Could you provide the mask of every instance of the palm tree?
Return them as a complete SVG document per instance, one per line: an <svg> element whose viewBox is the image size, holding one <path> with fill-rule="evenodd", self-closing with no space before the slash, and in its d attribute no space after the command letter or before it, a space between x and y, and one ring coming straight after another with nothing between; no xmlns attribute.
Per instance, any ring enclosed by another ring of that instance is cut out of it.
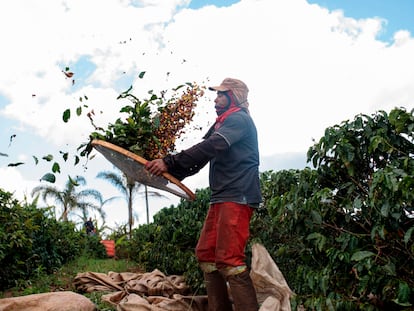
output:
<svg viewBox="0 0 414 311"><path fill-rule="evenodd" d="M59 220L68 221L68 215L78 209L81 210L82 214L87 217L88 210L97 210L104 218L104 214L102 208L102 196L99 191L92 189L85 189L78 192L76 188L81 185L86 185L86 181L84 177L78 175L74 180L69 176L68 180L65 185L65 188L62 190L50 185L42 185L35 187L32 191L31 195L41 194L44 201L45 201L49 198L54 199L57 204L62 206L63 210ZM98 205L94 204L91 199L97 201Z"/></svg>
<svg viewBox="0 0 414 311"><path fill-rule="evenodd" d="M124 173L121 177L121 175L116 173L107 171L102 172L98 173L97 178L101 178L110 182L114 186L123 194L123 198L127 201L128 207L128 218L129 234L131 234L133 223L133 203L136 196L142 194L142 192L139 192L140 188L143 185L127 177ZM148 194L152 196L163 197L162 195L157 192L153 191L146 191L146 200ZM149 222L148 209L148 201L147 204L147 223Z"/></svg>

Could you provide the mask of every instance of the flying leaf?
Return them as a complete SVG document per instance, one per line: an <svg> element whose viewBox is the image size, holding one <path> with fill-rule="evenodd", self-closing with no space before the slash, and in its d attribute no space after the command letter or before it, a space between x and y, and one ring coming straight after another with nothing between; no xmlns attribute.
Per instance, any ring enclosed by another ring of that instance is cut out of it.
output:
<svg viewBox="0 0 414 311"><path fill-rule="evenodd" d="M68 152L64 152L60 151L60 153L61 153L64 160L66 162L68 158Z"/></svg>
<svg viewBox="0 0 414 311"><path fill-rule="evenodd" d="M53 160L53 155L50 154L41 158L49 162Z"/></svg>
<svg viewBox="0 0 414 311"><path fill-rule="evenodd" d="M3 156L8 157L8 154L2 153L0 151L0 156Z"/></svg>
<svg viewBox="0 0 414 311"><path fill-rule="evenodd" d="M15 163L10 163L9 162L8 167L16 167L21 165L25 163L23 162L19 162Z"/></svg>
<svg viewBox="0 0 414 311"><path fill-rule="evenodd" d="M75 186L79 186L78 182L72 178L70 177L72 176L68 176L70 183Z"/></svg>
<svg viewBox="0 0 414 311"><path fill-rule="evenodd" d="M53 183L56 181L55 175L51 173L48 173L44 175L40 180L41 181L43 180L48 182Z"/></svg>
<svg viewBox="0 0 414 311"><path fill-rule="evenodd" d="M55 173L60 173L60 167L58 163L56 162L55 162L52 167L52 172Z"/></svg>
<svg viewBox="0 0 414 311"><path fill-rule="evenodd" d="M77 117L78 115L79 117L82 113L82 108L80 105L76 110Z"/></svg>
<svg viewBox="0 0 414 311"><path fill-rule="evenodd" d="M143 72L140 72L138 77L141 79L143 78L146 72L145 71L141 71Z"/></svg>
<svg viewBox="0 0 414 311"><path fill-rule="evenodd" d="M9 143L9 147L11 145L12 141L16 136L16 134L14 134L10 136Z"/></svg>
<svg viewBox="0 0 414 311"><path fill-rule="evenodd" d="M63 120L66 124L70 118L70 109L66 109L63 114Z"/></svg>
<svg viewBox="0 0 414 311"><path fill-rule="evenodd" d="M173 88L173 91L176 91L185 86L186 85L181 84L183 85L176 86L178 87Z"/></svg>
<svg viewBox="0 0 414 311"><path fill-rule="evenodd" d="M35 162L35 165L37 165L39 161L37 157L36 156L32 156Z"/></svg>

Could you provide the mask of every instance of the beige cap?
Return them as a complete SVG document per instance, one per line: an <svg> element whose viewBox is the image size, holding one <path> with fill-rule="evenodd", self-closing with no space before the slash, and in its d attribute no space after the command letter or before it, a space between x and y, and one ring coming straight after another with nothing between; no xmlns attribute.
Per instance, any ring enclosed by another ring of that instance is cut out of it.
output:
<svg viewBox="0 0 414 311"><path fill-rule="evenodd" d="M245 83L240 80L231 78L227 78L223 80L223 81L219 86L215 86L209 87L209 90L215 91L219 91L223 92L227 91L231 91L234 95L236 102L237 105L243 108L248 108L249 104L247 98L249 90Z"/></svg>

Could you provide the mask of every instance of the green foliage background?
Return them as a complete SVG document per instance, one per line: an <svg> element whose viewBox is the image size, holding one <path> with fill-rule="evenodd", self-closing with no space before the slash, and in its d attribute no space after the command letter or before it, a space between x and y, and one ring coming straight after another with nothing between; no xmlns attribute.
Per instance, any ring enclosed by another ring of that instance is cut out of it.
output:
<svg viewBox="0 0 414 311"><path fill-rule="evenodd" d="M0 289L5 289L14 286L20 286L24 282L43 273L52 273L66 263L79 256L86 250L95 256L101 258L106 256L105 250L96 237L87 238L84 233L76 230L73 222L60 222L49 215L49 210L37 208L36 202L20 204L11 194L0 189Z"/></svg>
<svg viewBox="0 0 414 311"><path fill-rule="evenodd" d="M394 109L388 114L382 111L372 116L359 115L353 120L326 129L325 135L308 150L308 161L314 165L315 169L272 171L262 173L261 180L265 207L256 212L251 223L251 243L260 242L265 246L281 270L295 295L292 299L292 308L302 305L308 310L411 310L414 304L414 248L413 244L414 218L413 212L414 202L414 149L413 138L414 120L413 113L400 109ZM194 256L194 249L208 206L208 190L198 192L196 202L182 202L176 207L162 210L150 225L141 227L134 232L133 255L148 269L160 269L170 274L184 273L193 289L204 291L202 277Z"/></svg>
<svg viewBox="0 0 414 311"><path fill-rule="evenodd" d="M196 190L196 200L191 202L183 200L176 207L172 206L161 210L154 217L153 223L147 225L143 225L134 231L131 244L131 252L132 258L141 264L148 272L157 269L169 275L176 274L186 276L186 281L192 288L193 292L203 292L204 287L203 282L203 276L198 266L197 260L194 255L194 251L209 205L210 194L209 189Z"/></svg>
<svg viewBox="0 0 414 311"><path fill-rule="evenodd" d="M300 305L307 310L412 310L414 305L414 154L414 114L403 109L395 109L388 113L381 111L371 116L361 115L326 129L324 136L307 150L308 162L314 166L299 170L268 171L261 173L261 185L264 199L263 207L256 211L251 221L251 236L247 253L250 261L252 243L260 243L264 245L284 275L295 295L291 299L293 311ZM103 248L98 239L88 238L69 222L59 222L49 215L49 210L36 208L36 202L22 204L13 199L12 194L0 190L0 286L4 288L43 272L51 273L61 265L90 249L97 257ZM116 242L118 256L131 258L148 271L157 269L168 275L183 274L195 294L205 294L203 278L194 254L194 249L209 206L209 188L196 191L197 199L192 202L182 200L178 205L163 209L155 215L153 222L135 229L130 240L124 227L111 235Z"/></svg>

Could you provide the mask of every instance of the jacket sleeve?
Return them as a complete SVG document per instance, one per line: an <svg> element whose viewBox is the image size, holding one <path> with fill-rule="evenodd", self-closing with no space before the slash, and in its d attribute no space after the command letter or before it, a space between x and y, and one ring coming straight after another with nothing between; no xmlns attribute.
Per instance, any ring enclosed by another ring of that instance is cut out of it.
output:
<svg viewBox="0 0 414 311"><path fill-rule="evenodd" d="M175 177L180 180L197 173L213 158L219 153L229 148L229 145L223 137L217 134L213 134L203 141L175 155L168 155L163 159L168 168L168 172Z"/></svg>

